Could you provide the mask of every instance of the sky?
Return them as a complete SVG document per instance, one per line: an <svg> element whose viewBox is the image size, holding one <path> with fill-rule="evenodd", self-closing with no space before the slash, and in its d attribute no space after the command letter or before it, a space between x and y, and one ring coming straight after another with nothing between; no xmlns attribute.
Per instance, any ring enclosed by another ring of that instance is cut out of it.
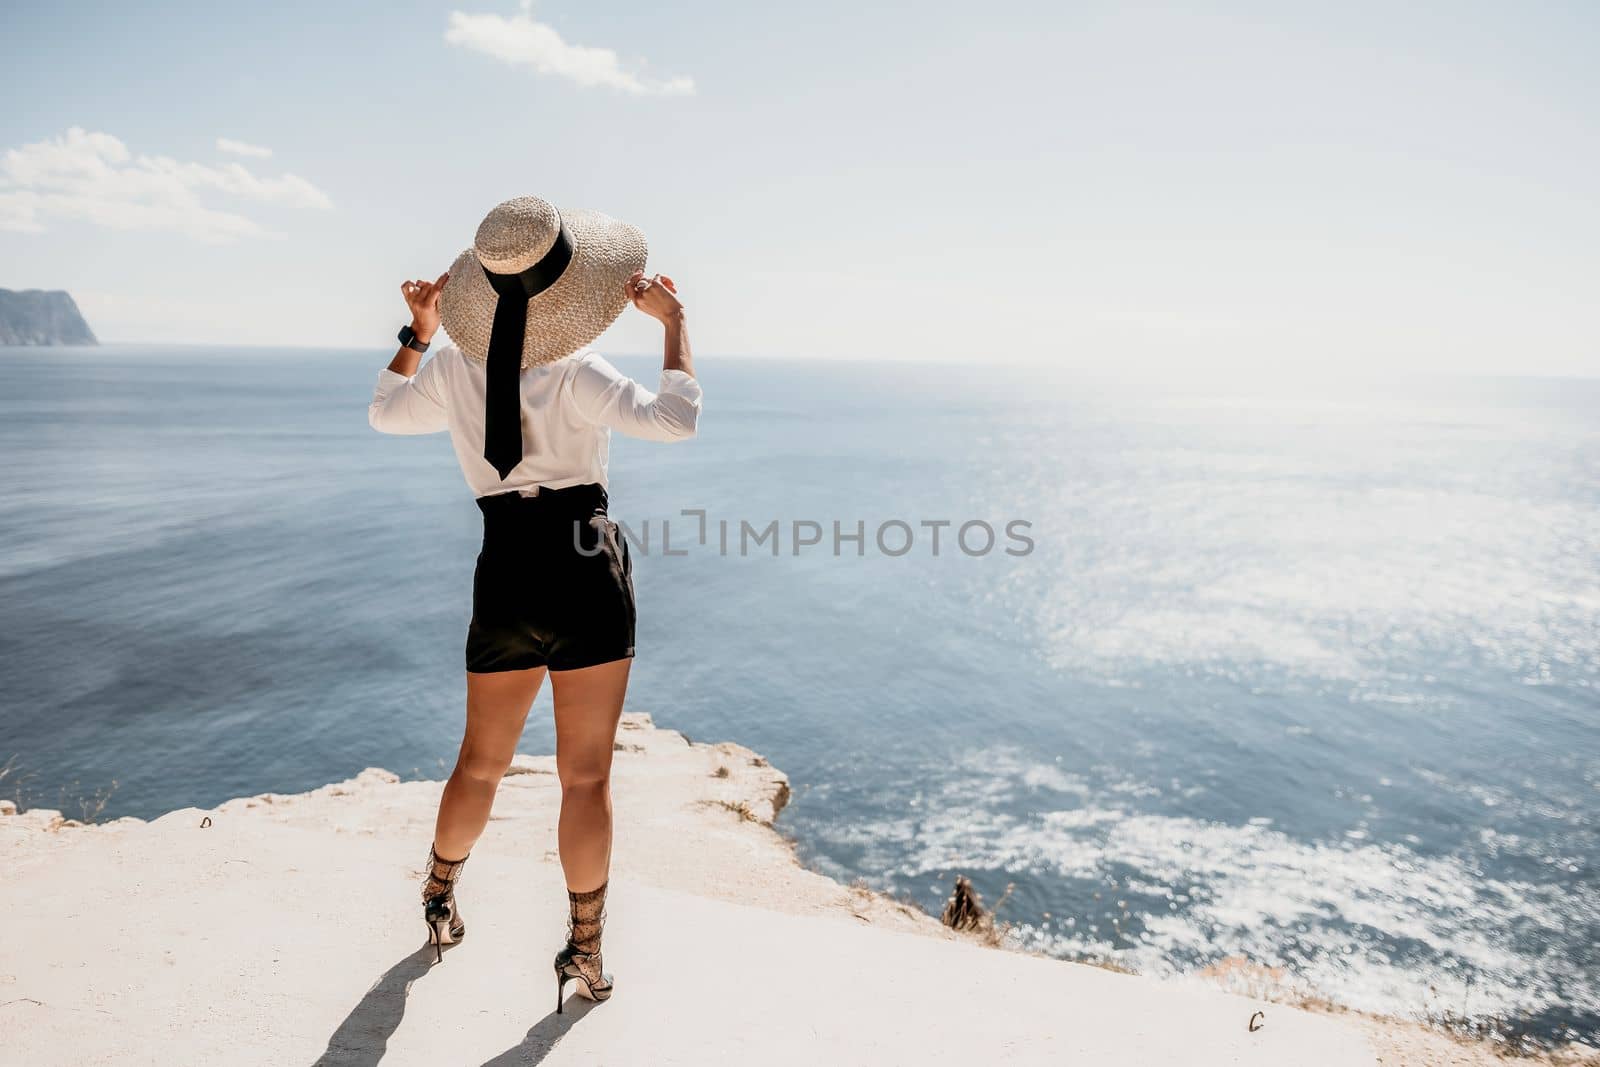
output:
<svg viewBox="0 0 1600 1067"><path fill-rule="evenodd" d="M0 287L69 289L103 341L385 347L406 318L399 282L444 271L494 203L527 193L629 219L651 239L651 268L674 276L688 304L697 353L704 357L879 358L1020 363L1051 367L1248 368L1600 375L1600 7L1585 3L1014 3L914 5L472 0L450 2L71 4L10 1L0 15ZM631 310L600 342L602 349L637 353L659 346L658 329Z"/></svg>

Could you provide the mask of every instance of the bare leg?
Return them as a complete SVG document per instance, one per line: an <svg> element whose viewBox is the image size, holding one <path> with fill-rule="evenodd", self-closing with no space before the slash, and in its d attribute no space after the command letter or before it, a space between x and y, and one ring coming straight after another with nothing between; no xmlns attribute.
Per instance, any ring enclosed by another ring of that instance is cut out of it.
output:
<svg viewBox="0 0 1600 1067"><path fill-rule="evenodd" d="M584 894L607 884L612 840L610 777L614 744L632 661L624 659L583 669L551 672L554 699L557 767L562 793L558 832L559 853L569 891Z"/></svg>
<svg viewBox="0 0 1600 1067"><path fill-rule="evenodd" d="M467 703L466 730L455 767L443 791L437 818L434 846L438 857L449 862L467 856L487 824L496 790L514 755L526 718L546 673L544 667L518 671L467 674Z"/></svg>

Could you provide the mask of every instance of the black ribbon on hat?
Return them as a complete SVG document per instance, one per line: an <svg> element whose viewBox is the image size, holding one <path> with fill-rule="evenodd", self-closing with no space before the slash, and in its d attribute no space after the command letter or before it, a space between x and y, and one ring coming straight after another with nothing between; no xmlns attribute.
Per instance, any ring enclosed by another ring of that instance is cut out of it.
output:
<svg viewBox="0 0 1600 1067"><path fill-rule="evenodd" d="M498 273L482 268L497 296L486 362L485 438L484 457L504 480L521 461L523 454L520 378L529 300L552 286L561 277L573 258L574 244L563 223L551 248L540 260L519 273Z"/></svg>

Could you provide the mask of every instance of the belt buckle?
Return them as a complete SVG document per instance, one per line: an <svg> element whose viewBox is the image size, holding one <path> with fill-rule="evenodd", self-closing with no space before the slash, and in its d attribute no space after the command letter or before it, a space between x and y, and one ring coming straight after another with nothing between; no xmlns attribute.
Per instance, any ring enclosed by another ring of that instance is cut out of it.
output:
<svg viewBox="0 0 1600 1067"><path fill-rule="evenodd" d="M533 487L519 490L517 491L519 496L526 497L535 497L539 495L542 487L534 486Z"/></svg>

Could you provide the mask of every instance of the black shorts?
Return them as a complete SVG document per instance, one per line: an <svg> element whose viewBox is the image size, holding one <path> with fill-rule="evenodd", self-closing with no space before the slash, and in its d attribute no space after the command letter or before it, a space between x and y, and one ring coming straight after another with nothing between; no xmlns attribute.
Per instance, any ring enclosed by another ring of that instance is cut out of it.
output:
<svg viewBox="0 0 1600 1067"><path fill-rule="evenodd" d="M473 611L465 648L466 671L487 673L542 667L570 671L634 656L636 612L628 548L616 524L607 519L607 495L600 485L589 484L524 496L518 493L481 497L477 501L484 518L484 540L474 576Z"/></svg>

